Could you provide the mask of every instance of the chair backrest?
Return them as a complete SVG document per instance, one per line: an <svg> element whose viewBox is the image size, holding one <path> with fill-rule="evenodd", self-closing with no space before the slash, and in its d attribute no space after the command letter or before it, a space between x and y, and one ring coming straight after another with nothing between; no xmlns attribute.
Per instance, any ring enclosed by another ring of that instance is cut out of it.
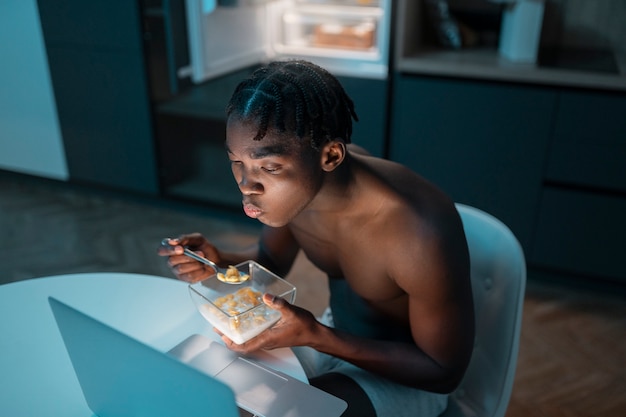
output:
<svg viewBox="0 0 626 417"><path fill-rule="evenodd" d="M526 265L523 251L518 241L509 228L493 216L473 207L457 204L456 206L462 220L470 252L471 276L474 302L476 329L474 349L470 363L463 380L460 385L450 397L448 408L441 416L447 417L504 417L511 394L517 361L526 278Z"/></svg>

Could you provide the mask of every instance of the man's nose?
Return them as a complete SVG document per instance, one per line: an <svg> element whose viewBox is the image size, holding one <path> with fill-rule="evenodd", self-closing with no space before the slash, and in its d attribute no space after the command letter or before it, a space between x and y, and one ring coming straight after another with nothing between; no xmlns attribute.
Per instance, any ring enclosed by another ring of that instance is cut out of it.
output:
<svg viewBox="0 0 626 417"><path fill-rule="evenodd" d="M238 183L239 188L243 195L253 194L257 194L261 192L262 188L261 184L257 181L255 179L249 172L242 172L241 177Z"/></svg>

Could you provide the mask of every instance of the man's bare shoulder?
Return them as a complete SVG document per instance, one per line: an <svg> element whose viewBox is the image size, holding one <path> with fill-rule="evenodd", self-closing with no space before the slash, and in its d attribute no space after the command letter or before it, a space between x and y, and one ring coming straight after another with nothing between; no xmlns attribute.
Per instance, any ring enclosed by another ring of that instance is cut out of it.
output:
<svg viewBox="0 0 626 417"><path fill-rule="evenodd" d="M368 169L370 185L373 193L383 195L385 203L377 213L375 227L370 231L376 234L382 250L388 251L387 256L394 260L393 264L406 275L406 268L415 268L415 259L427 259L432 260L421 265L437 263L442 264L449 261L463 264L466 256L466 244L461 221L452 199L432 183L405 167L394 162L371 157L361 159Z"/></svg>
<svg viewBox="0 0 626 417"><path fill-rule="evenodd" d="M434 222L435 224L441 222L446 223L451 215L453 218L456 214L453 201L438 187L417 173L398 163L380 158L364 156L358 156L356 159L362 168L365 186L367 190L368 199L374 199L378 196L383 197L387 202L388 213L378 213L390 217L384 221L392 221L397 220L400 224L404 222L417 221L421 224Z"/></svg>
<svg viewBox="0 0 626 417"><path fill-rule="evenodd" d="M393 161L381 158L365 155L354 155L354 159L357 165L374 177L379 179L391 189L405 196L410 195L418 196L426 192L430 193L435 192L440 193L440 190L425 178L403 165Z"/></svg>

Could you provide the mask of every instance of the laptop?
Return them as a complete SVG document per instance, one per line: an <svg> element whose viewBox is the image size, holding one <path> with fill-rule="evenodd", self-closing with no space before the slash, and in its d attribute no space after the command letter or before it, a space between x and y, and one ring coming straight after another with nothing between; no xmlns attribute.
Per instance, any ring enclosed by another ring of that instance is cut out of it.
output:
<svg viewBox="0 0 626 417"><path fill-rule="evenodd" d="M348 406L344 401L281 372L272 369L256 361L236 354L220 344L200 335L193 335L165 354L136 340L56 299L49 296L50 305L88 406L99 417L140 416L205 416L235 417L244 416L277 417L339 417Z"/></svg>

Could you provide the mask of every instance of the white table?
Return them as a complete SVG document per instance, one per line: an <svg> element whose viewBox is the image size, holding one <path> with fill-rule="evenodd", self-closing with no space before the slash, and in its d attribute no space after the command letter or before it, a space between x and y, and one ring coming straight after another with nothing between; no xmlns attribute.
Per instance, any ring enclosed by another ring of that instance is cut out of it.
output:
<svg viewBox="0 0 626 417"><path fill-rule="evenodd" d="M219 341L210 324L199 314L190 298L186 284L175 279L144 275L119 273L88 273L39 278L0 286L0 415L15 417L38 416L88 417L93 415L85 401L48 303L48 296L52 296L133 337L165 353L192 334L199 334ZM276 369L306 382L306 376L291 349L276 349L263 356L265 362Z"/></svg>

